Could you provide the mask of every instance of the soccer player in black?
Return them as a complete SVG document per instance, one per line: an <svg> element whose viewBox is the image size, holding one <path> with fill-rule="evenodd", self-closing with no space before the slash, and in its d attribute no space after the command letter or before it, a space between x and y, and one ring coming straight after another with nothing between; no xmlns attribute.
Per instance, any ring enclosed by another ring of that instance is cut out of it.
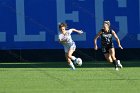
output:
<svg viewBox="0 0 140 93"><path fill-rule="evenodd" d="M112 37L114 36L118 44L118 47L122 49L123 49L123 48L120 43L120 41L116 33L111 29L110 28L110 21L104 21L103 26L103 27L97 35L95 36L94 41L94 49L97 50L98 48L97 44L97 40L100 36L101 38L101 45L102 51L104 54L104 55L108 62L110 62L114 64L116 70L119 70L118 67L122 68L122 66L119 59L118 61L115 56L115 50L114 45L112 41Z"/></svg>

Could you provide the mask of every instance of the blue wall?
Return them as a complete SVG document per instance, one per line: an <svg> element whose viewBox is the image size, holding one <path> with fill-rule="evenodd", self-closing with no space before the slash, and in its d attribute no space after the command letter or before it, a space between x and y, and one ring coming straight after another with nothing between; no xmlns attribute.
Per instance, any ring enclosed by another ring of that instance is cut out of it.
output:
<svg viewBox="0 0 140 93"><path fill-rule="evenodd" d="M123 48L140 48L140 0L0 0L0 49L4 50L11 49L60 49L64 48L58 43L57 38L58 29L57 26L59 22L66 22L69 24L69 28L71 28L82 29L85 33L82 35L73 34L73 37L76 42L78 48L93 48L93 38L98 31L99 31L102 26L103 19L104 20L110 20L111 22L111 26L116 32L121 40Z"/></svg>

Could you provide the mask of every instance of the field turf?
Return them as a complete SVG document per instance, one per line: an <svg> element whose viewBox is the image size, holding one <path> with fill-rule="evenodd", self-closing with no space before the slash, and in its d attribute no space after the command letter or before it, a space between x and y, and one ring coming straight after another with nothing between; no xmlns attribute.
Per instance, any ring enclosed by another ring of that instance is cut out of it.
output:
<svg viewBox="0 0 140 93"><path fill-rule="evenodd" d="M69 70L69 69L65 62L55 62L53 63L48 62L44 63L0 63L0 93L140 93L140 71L139 62L124 62L123 65L125 66L124 68L119 70L120 71L115 71L112 65L104 62L100 62L100 64L94 64L94 62L85 62L82 67L77 68L75 71Z"/></svg>

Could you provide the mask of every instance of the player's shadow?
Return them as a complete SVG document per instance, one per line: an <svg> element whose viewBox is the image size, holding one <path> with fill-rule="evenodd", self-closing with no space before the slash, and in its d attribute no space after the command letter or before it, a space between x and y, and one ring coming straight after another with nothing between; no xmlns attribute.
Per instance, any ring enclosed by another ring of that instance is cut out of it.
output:
<svg viewBox="0 0 140 93"><path fill-rule="evenodd" d="M33 63L29 63L25 62L27 63L0 63L0 68L68 68L69 67L67 63L65 62L41 62L35 63L31 62ZM112 67L113 67L113 64L108 63L104 62L86 62L80 67L76 66L76 67L81 68L95 68L93 67L97 68ZM132 62L122 62L122 65L125 67L140 67L140 62L136 61L135 64L132 60Z"/></svg>
<svg viewBox="0 0 140 93"><path fill-rule="evenodd" d="M49 63L51 62L47 63L49 62L44 62L42 63L0 63L0 68L61 68L68 67L63 63L61 61L60 65L57 61L57 63L55 62Z"/></svg>

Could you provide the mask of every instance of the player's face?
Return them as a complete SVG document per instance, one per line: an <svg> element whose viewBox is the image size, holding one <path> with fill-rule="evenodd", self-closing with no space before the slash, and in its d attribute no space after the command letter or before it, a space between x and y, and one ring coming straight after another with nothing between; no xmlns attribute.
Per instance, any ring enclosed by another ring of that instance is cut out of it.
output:
<svg viewBox="0 0 140 93"><path fill-rule="evenodd" d="M61 29L60 29L62 33L64 33L66 28L65 27L61 27Z"/></svg>
<svg viewBox="0 0 140 93"><path fill-rule="evenodd" d="M105 30L108 30L109 28L108 24L104 23L103 27L104 27Z"/></svg>

